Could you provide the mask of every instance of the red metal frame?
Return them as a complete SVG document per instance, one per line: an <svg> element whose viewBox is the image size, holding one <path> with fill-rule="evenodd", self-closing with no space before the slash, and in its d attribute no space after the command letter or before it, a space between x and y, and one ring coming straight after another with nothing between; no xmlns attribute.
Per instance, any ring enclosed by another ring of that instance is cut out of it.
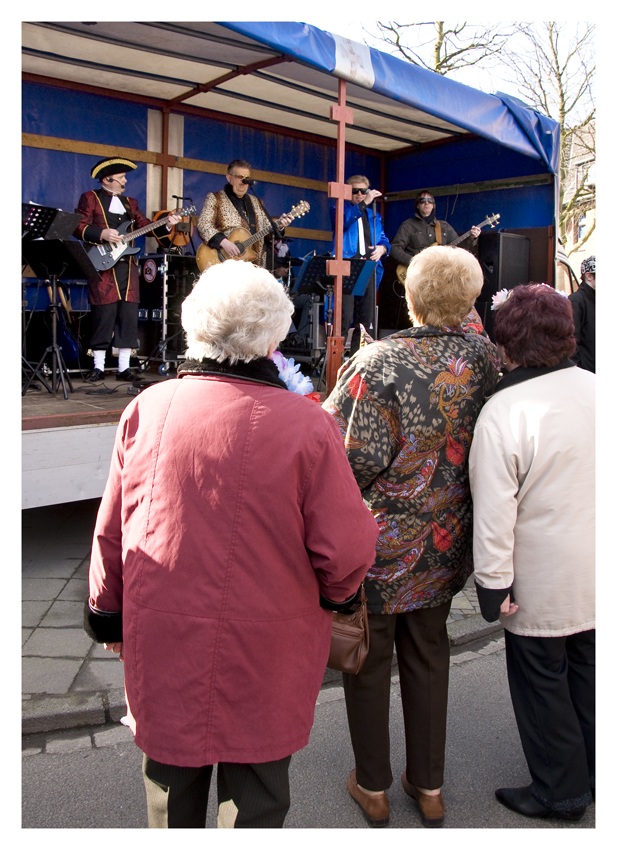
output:
<svg viewBox="0 0 617 850"><path fill-rule="evenodd" d="M337 181L328 184L328 196L336 199L335 240L335 257L326 262L327 274L335 277L334 302L334 320L331 334L327 337L326 360L326 386L329 393L336 383L336 376L341 365L344 349L344 339L341 335L342 289L342 277L350 275L350 260L343 260L343 237L344 203L345 199L350 200L352 195L351 186L345 183L345 124L353 124L353 113L346 105L346 80L338 79L338 104L330 106L330 119L338 122L337 133Z"/></svg>

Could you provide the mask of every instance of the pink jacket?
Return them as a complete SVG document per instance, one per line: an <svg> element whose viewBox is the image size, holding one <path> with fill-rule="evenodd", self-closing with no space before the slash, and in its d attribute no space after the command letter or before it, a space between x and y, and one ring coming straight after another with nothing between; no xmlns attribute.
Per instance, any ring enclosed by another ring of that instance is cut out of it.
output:
<svg viewBox="0 0 617 850"><path fill-rule="evenodd" d="M329 652L331 615L319 606L319 594L339 602L352 596L373 561L378 526L363 502L346 457L342 437L333 419L315 403L287 390L242 379L189 375L148 388L127 407L120 422L110 472L95 528L90 575L90 603L100 611L122 612L126 695L135 742L150 758L173 765L198 766L223 761L245 763L279 760L307 745L316 701Z"/></svg>

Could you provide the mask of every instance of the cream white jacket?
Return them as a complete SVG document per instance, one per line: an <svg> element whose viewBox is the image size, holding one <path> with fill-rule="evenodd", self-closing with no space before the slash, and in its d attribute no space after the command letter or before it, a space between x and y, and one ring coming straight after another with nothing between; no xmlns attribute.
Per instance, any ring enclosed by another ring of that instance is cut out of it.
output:
<svg viewBox="0 0 617 850"><path fill-rule="evenodd" d="M503 627L518 635L544 637L564 636L595 628L595 375L577 367L568 367L522 381L497 391L486 403L476 423L470 454L470 481L474 506L474 559L475 581L482 587L500 589L512 586L518 612L508 617L500 616Z"/></svg>

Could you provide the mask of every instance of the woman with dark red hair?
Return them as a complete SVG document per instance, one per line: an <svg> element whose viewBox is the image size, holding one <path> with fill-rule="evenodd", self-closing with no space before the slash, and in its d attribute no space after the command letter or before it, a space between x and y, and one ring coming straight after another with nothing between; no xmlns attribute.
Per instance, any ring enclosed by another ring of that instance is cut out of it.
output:
<svg viewBox="0 0 617 850"><path fill-rule="evenodd" d="M493 331L506 373L479 415L470 452L470 479L474 508L474 572L483 617L490 622L500 617L505 630L507 671L513 707L532 782L529 786L497 789L496 797L504 806L524 816L579 821L595 795L595 678L594 493L595 374L576 367L570 359L576 348L572 310L568 299L543 283L515 287L498 306Z"/></svg>

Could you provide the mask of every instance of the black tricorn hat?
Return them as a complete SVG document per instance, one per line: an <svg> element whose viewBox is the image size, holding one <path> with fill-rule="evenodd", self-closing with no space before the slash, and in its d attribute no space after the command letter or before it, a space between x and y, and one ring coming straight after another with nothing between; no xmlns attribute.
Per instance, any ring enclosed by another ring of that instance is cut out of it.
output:
<svg viewBox="0 0 617 850"><path fill-rule="evenodd" d="M117 157L102 159L91 169L91 177L99 180L105 177L112 175L131 171L137 168L137 164L125 158Z"/></svg>

